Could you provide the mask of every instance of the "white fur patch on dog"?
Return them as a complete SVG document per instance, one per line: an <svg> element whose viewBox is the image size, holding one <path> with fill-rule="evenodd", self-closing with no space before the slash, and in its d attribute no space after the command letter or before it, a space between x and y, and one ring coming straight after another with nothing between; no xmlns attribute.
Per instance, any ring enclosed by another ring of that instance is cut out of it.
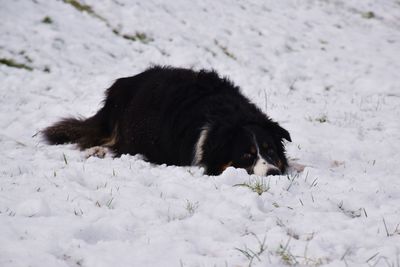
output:
<svg viewBox="0 0 400 267"><path fill-rule="evenodd" d="M209 130L209 126L207 125L205 125L202 129L200 133L199 137L194 148L194 156L192 161L192 165L200 165L201 160L202 162L204 150L203 147L208 135Z"/></svg>
<svg viewBox="0 0 400 267"><path fill-rule="evenodd" d="M276 170L280 170L277 167L271 164L270 164L259 155L258 154L258 158L253 168L253 173L259 176L263 176L267 175L268 171L272 169Z"/></svg>
<svg viewBox="0 0 400 267"><path fill-rule="evenodd" d="M92 157L92 156L100 158L104 158L107 153L107 148L100 146L94 146L96 147L92 147L86 150L85 153L86 158Z"/></svg>
<svg viewBox="0 0 400 267"><path fill-rule="evenodd" d="M263 158L259 158L254 166L253 170L254 174L258 175L259 176L266 176L270 170L274 170L279 171L279 169L275 166L271 164L268 164Z"/></svg>
<svg viewBox="0 0 400 267"><path fill-rule="evenodd" d="M265 176L268 170L268 165L269 165L262 157L258 156L258 158L253 168L253 173L256 175L261 176Z"/></svg>
<svg viewBox="0 0 400 267"><path fill-rule="evenodd" d="M258 145L256 139L257 138L253 135L254 144L257 150L257 160L253 167L253 172L255 175L262 176L266 176L269 170L273 170L272 169L280 171L278 170L280 169L273 165L268 163L260 154Z"/></svg>

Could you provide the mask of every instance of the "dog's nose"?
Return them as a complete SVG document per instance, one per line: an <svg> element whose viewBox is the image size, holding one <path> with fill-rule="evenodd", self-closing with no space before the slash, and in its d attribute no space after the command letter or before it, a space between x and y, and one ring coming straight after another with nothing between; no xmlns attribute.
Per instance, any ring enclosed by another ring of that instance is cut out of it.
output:
<svg viewBox="0 0 400 267"><path fill-rule="evenodd" d="M269 175L281 175L281 171L278 169L273 168L268 170L266 175L268 176Z"/></svg>

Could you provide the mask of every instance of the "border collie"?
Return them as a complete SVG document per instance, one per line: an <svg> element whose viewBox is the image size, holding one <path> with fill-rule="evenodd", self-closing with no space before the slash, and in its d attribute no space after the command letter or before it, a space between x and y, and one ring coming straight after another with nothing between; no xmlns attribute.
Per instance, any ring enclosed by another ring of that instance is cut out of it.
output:
<svg viewBox="0 0 400 267"><path fill-rule="evenodd" d="M206 175L219 175L229 166L246 169L248 173L261 176L282 174L288 165L283 140L292 141L289 133L266 115L243 95L237 86L225 78L221 78L216 72L204 70L194 71L189 69L154 66L135 76L119 79L107 90L104 105L95 115L87 119L77 118L66 118L43 130L44 138L51 144L76 143L82 149L100 146L108 148L117 156L124 154L141 154L151 163L183 166L192 165L204 167Z"/></svg>

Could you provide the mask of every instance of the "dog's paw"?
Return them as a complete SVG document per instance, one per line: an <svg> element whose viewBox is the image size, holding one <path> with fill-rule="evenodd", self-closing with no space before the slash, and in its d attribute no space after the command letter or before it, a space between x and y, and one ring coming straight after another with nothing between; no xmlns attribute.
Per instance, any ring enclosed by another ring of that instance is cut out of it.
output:
<svg viewBox="0 0 400 267"><path fill-rule="evenodd" d="M86 157L86 158L93 157L104 158L107 153L107 148L100 146L97 146L87 149L85 153Z"/></svg>

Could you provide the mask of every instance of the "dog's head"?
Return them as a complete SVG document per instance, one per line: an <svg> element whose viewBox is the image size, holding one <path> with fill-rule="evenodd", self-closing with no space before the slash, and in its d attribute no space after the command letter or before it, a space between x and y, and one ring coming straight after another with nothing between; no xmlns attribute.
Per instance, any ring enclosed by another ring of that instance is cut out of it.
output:
<svg viewBox="0 0 400 267"><path fill-rule="evenodd" d="M265 125L251 124L228 130L223 128L211 130L208 134L204 144L203 158L202 163L205 167L208 174L216 175L221 173L229 166L246 169L249 174L255 174L261 176L282 174L286 170L287 162L283 140L291 141L290 133L275 122L269 122Z"/></svg>
<svg viewBox="0 0 400 267"><path fill-rule="evenodd" d="M273 123L268 127L261 127L257 125L249 125L242 128L235 136L232 149L232 166L234 167L246 169L249 174L254 174L262 176L269 175L278 175L283 173L287 166L287 160L285 155L285 151L283 143L283 139L291 141L289 133L277 124Z"/></svg>

